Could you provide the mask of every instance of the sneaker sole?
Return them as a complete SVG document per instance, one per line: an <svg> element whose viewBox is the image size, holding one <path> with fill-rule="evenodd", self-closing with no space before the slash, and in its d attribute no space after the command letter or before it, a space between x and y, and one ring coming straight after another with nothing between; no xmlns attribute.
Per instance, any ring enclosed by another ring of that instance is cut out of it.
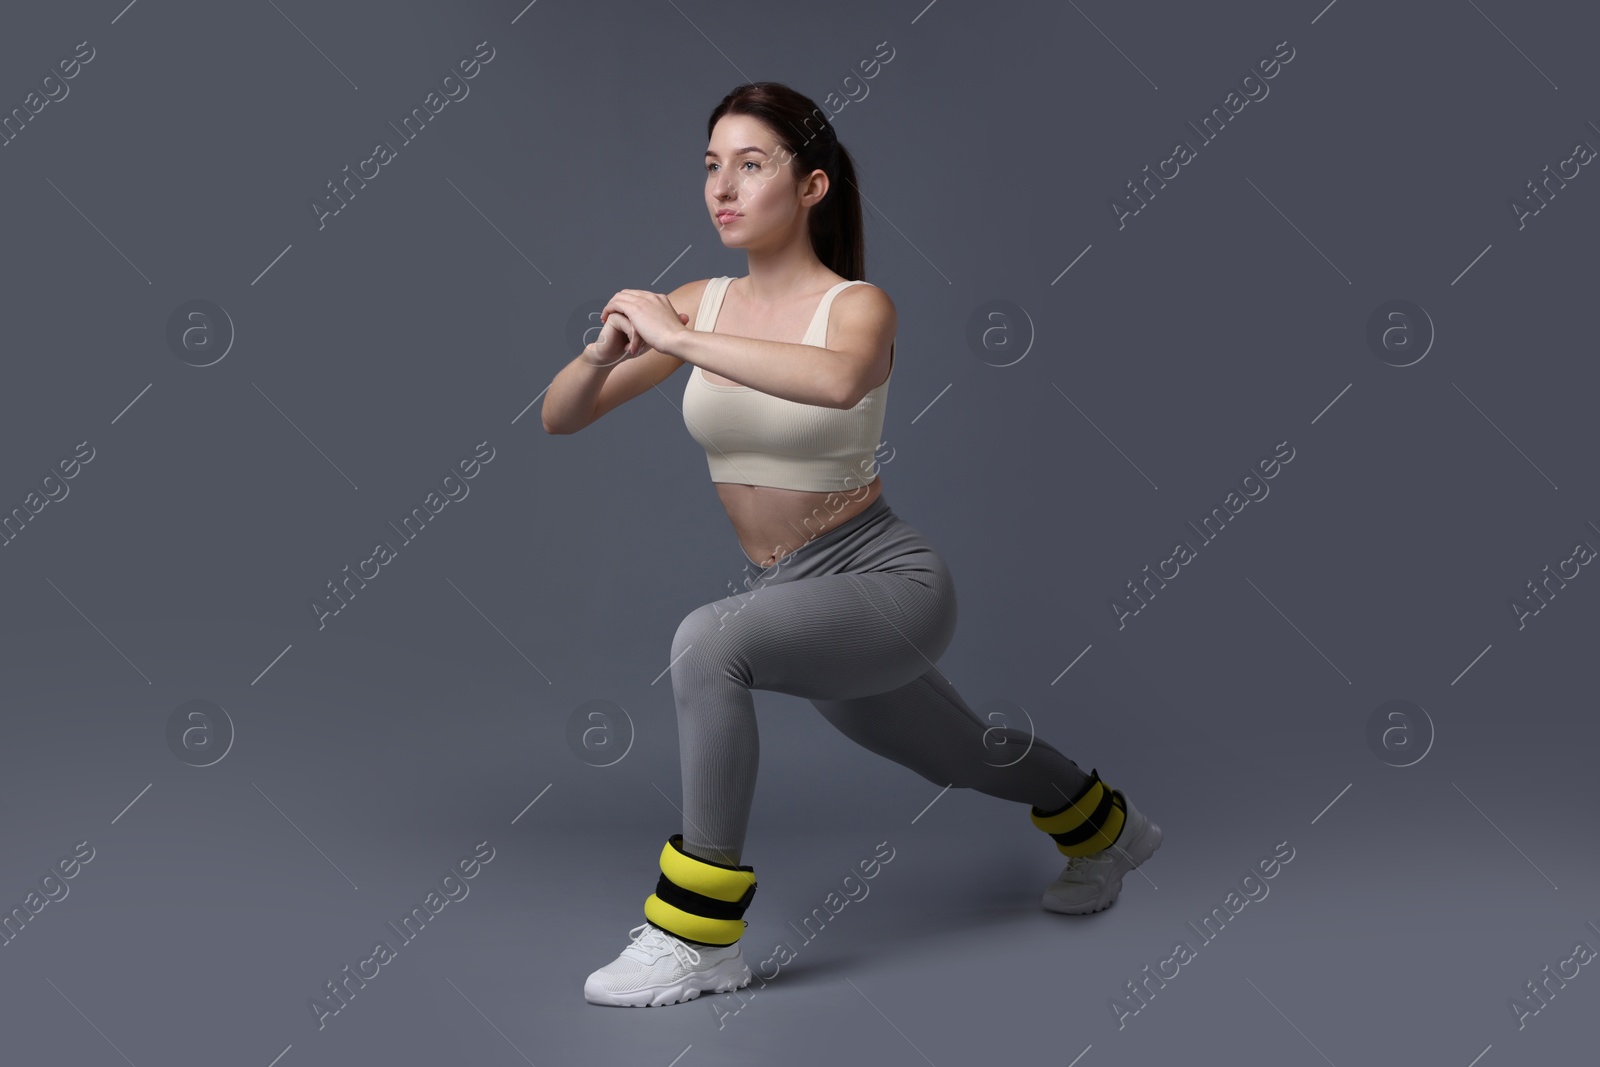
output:
<svg viewBox="0 0 1600 1067"><path fill-rule="evenodd" d="M612 993L586 982L584 992L586 1002L603 1006L644 1007L664 1006L694 1000L703 992L720 993L730 992L742 988L752 980L752 974L740 956L719 963L711 970L687 976L682 981L666 986L647 986L640 989L621 993Z"/></svg>
<svg viewBox="0 0 1600 1067"><path fill-rule="evenodd" d="M1117 851L1114 871L1100 897L1091 903L1070 903L1058 900L1047 889L1042 902L1046 910L1062 914L1091 914L1105 909L1115 902L1120 893L1123 876L1149 859L1162 843L1163 835L1158 825L1141 816L1145 824L1143 831L1124 848L1113 846Z"/></svg>

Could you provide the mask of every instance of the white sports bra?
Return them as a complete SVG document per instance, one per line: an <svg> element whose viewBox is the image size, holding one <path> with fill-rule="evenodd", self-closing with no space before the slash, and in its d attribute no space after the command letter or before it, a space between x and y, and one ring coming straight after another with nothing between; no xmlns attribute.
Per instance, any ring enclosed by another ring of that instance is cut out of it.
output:
<svg viewBox="0 0 1600 1067"><path fill-rule="evenodd" d="M872 483L878 466L873 458L884 421L888 386L893 372L893 348L891 344L889 377L849 410L793 402L743 385L718 385L707 380L698 366L691 369L681 407L688 433L706 450L711 480L816 492L847 492ZM732 276L710 278L703 293L694 329L712 331ZM830 307L839 291L864 280L846 280L833 286L822 299L801 343L825 348Z"/></svg>

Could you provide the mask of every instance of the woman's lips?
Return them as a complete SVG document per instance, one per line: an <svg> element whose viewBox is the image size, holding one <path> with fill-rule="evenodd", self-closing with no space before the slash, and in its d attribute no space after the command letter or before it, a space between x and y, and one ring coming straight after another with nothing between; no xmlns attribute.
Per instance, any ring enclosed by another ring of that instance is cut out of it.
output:
<svg viewBox="0 0 1600 1067"><path fill-rule="evenodd" d="M721 223L725 224L737 218L742 217L739 213L733 213L722 212L717 214L717 220Z"/></svg>

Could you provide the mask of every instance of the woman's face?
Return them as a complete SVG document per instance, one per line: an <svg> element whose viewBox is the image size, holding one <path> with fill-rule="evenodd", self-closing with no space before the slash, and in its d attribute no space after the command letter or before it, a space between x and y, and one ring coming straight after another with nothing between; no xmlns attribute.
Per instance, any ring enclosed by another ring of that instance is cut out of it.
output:
<svg viewBox="0 0 1600 1067"><path fill-rule="evenodd" d="M762 122L748 115L728 114L717 121L705 157L705 197L708 210L725 247L760 248L778 246L803 235L804 212L827 192L826 172L815 170L803 185L795 183L793 158Z"/></svg>

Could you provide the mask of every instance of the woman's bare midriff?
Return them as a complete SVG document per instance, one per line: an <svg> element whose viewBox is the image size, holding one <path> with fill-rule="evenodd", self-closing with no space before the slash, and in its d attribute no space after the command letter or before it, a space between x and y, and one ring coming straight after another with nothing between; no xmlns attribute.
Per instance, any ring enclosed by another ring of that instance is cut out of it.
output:
<svg viewBox="0 0 1600 1067"><path fill-rule="evenodd" d="M872 504L882 494L882 482L879 476L867 485L848 492L808 492L724 482L715 483L716 490L728 514L745 555L753 563L766 569L804 544L848 521Z"/></svg>

